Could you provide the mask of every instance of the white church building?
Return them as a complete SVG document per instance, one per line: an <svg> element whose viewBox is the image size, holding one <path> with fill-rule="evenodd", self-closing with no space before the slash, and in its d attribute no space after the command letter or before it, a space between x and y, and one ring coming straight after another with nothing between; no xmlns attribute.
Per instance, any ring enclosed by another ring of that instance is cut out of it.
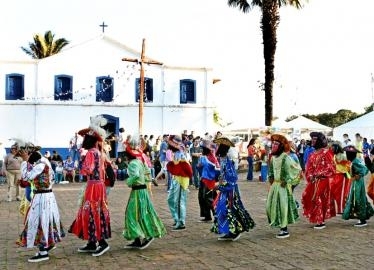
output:
<svg viewBox="0 0 374 270"><path fill-rule="evenodd" d="M104 115L108 120L107 130L117 135L119 127L124 127L126 134L139 134L139 96L140 64L121 60L124 58L141 59L141 53L105 35L101 35L88 41L66 48L58 54L39 60L32 59L23 61L9 60L0 60L0 84L4 92L0 95L1 134L0 138L5 146L9 147L9 138L19 138L39 144L45 149L60 149L60 152L68 148L69 139L79 130L88 126L91 116ZM179 134L184 130L193 131L199 135L217 130L213 117L215 108L214 99L216 85L212 73L212 69L203 67L182 67L163 65L143 64L145 83L142 133L156 136L164 134Z"/></svg>

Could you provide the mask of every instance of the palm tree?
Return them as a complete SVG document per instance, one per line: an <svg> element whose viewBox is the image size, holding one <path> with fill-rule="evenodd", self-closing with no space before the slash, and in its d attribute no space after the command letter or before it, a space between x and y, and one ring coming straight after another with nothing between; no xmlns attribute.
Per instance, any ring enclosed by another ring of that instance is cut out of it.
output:
<svg viewBox="0 0 374 270"><path fill-rule="evenodd" d="M239 8L243 13L247 13L255 7L260 7L262 11L261 27L263 36L265 68L265 81L263 89L265 92L265 126L272 126L273 110L273 95L274 73L274 59L276 50L277 38L276 33L280 20L279 11L279 7L288 5L293 6L298 9L302 8L300 0L232 0L228 0L228 4L230 7Z"/></svg>
<svg viewBox="0 0 374 270"><path fill-rule="evenodd" d="M44 35L44 37L40 34L35 34L33 38L34 42L30 42L29 44L29 48L21 47L21 48L25 53L29 55L34 59L40 59L59 53L65 46L69 44L69 40L68 42L65 38L59 38L61 39L54 40L54 33L53 35L51 31L46 31Z"/></svg>

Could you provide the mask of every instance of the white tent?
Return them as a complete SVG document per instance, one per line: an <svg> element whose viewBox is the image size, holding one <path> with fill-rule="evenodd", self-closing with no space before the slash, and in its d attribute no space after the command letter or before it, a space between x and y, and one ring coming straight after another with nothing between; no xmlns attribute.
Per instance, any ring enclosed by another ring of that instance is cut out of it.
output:
<svg viewBox="0 0 374 270"><path fill-rule="evenodd" d="M362 137L366 137L370 142L370 139L374 139L374 111L373 111L353 120L346 123L337 127L333 129L333 135L334 139L338 140L342 140L343 136L344 133L348 134L351 139L354 138L356 133L359 133Z"/></svg>
<svg viewBox="0 0 374 270"><path fill-rule="evenodd" d="M300 115L296 118L292 120L287 123L289 127L293 129L293 137L309 138L309 133L313 131L317 131L321 132L326 133L330 132L333 129L329 127L312 120Z"/></svg>

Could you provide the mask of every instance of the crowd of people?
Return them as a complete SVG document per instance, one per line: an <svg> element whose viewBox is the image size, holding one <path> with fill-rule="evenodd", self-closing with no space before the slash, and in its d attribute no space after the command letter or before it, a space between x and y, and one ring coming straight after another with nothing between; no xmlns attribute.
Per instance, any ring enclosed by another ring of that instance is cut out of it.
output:
<svg viewBox="0 0 374 270"><path fill-rule="evenodd" d="M109 197L115 180L124 180L131 190L124 213L123 226L123 238L131 242L125 245L126 249L145 249L157 238L162 237L168 232L152 203L151 184L157 186L164 179L167 192L167 203L173 222L171 232L187 230L187 210L189 189L197 189L201 222L211 223L211 232L218 234L218 241L237 241L242 233L254 228L256 224L241 199L235 162L238 153L234 150L235 142L218 132L211 137L208 133L201 137L184 132L180 135L146 136L125 136L123 127L114 138L117 142L117 157L111 157L106 131L102 128L104 117L91 118L90 126L77 132L74 138L82 137L82 144L76 149L78 154L70 156L64 161L56 152L51 156L40 154L40 147L20 142L15 143L5 161L14 167L7 167L7 176L12 182L8 189L8 201L15 194L17 200L21 201L24 226L17 243L28 248L38 247L38 252L27 261L36 262L48 260L49 254L68 232L87 243L76 251L98 257L111 250L108 241L112 236ZM280 229L275 237L282 239L290 236L288 225L295 223L300 219L299 210L302 206L302 214L318 230L325 229L327 220L337 215L345 219L357 219L356 227L367 227L367 220L374 215L374 210L366 195L374 200L374 190L366 189L364 178L372 169L371 155L374 151L370 146L353 142L344 136L343 142L331 141L321 132L310 132L310 140L302 140L297 143L283 134L265 134L263 140L253 139L248 144L248 166L247 181L253 181L253 160L260 159L268 165L267 179L270 186L264 207L269 226ZM64 228L52 188L53 184L65 180L71 169L75 171L74 158L79 158L78 173L83 183L82 189L78 195L79 205L75 216L69 228ZM299 204L295 197L294 190L303 180L306 184ZM14 190L16 186L25 188L25 192ZM374 188L374 179L370 184Z"/></svg>

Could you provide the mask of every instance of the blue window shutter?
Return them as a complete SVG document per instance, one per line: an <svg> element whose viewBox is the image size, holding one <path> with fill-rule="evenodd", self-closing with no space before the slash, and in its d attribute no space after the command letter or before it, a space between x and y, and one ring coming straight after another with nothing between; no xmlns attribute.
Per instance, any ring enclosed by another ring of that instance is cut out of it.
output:
<svg viewBox="0 0 374 270"><path fill-rule="evenodd" d="M7 74L6 77L6 84L5 99L8 100L23 100L24 98L24 75L20 74L16 74L14 73L12 74Z"/></svg>
<svg viewBox="0 0 374 270"><path fill-rule="evenodd" d="M153 79L151 78L145 77L144 80L144 95L143 100L146 104L147 103L153 102ZM140 94L140 78L136 78L135 83L135 102L139 102Z"/></svg>
<svg viewBox="0 0 374 270"><path fill-rule="evenodd" d="M114 100L113 99L114 79L112 77L108 76L100 76L102 77L97 77L96 82L96 101L99 102L103 101L106 102L111 102Z"/></svg>
<svg viewBox="0 0 374 270"><path fill-rule="evenodd" d="M196 103L196 82L195 80L187 79L182 79L184 80L180 80L180 102L181 104L190 103Z"/></svg>
<svg viewBox="0 0 374 270"><path fill-rule="evenodd" d="M57 75L55 76L54 95L54 100L72 100L73 98L73 90L72 85L73 87L73 81L72 76L66 75Z"/></svg>

